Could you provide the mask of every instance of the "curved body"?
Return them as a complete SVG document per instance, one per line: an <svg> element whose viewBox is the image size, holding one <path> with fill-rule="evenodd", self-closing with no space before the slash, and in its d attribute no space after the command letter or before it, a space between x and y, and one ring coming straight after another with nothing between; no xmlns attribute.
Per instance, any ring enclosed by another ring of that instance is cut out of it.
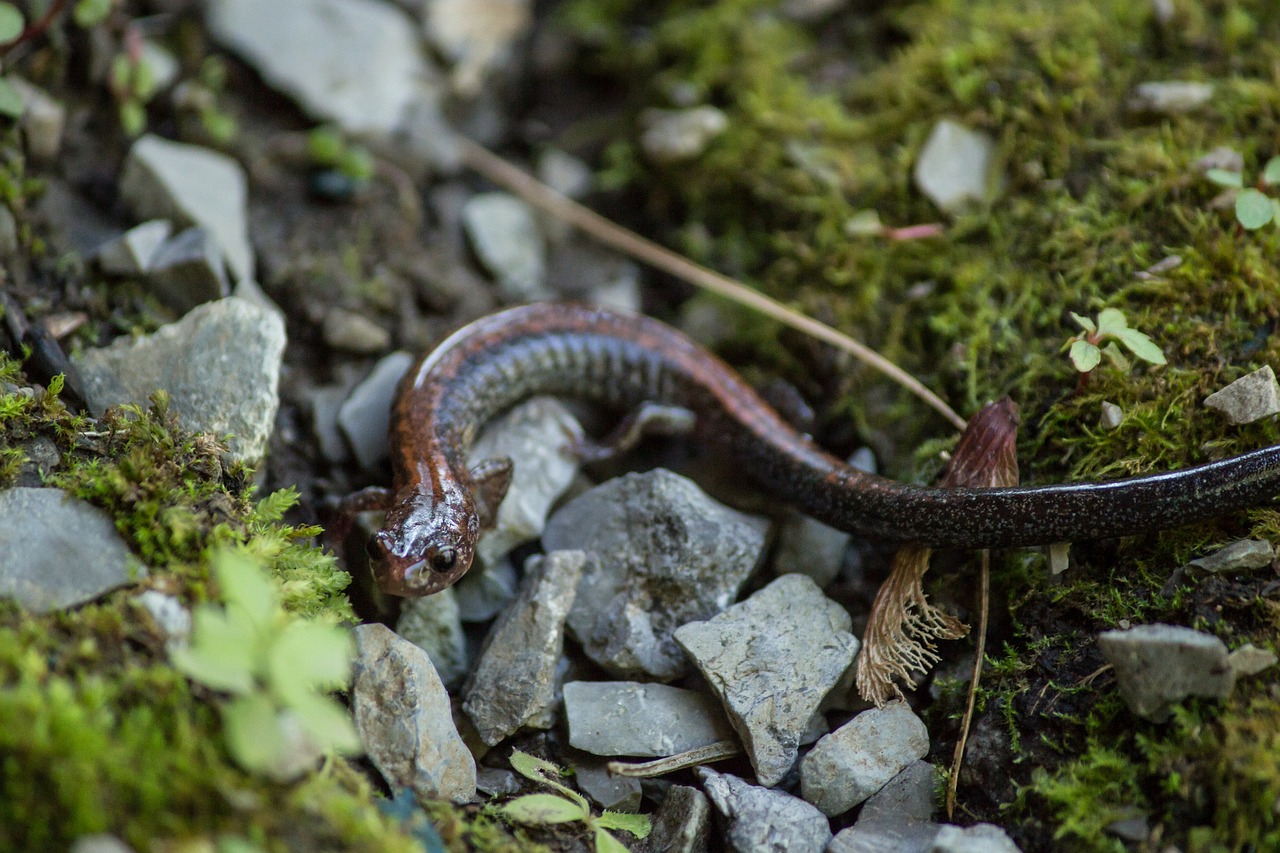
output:
<svg viewBox="0 0 1280 853"><path fill-rule="evenodd" d="M650 318L572 304L541 303L509 309L481 319L458 331L416 365L403 381L391 421L396 498L382 535L389 576L381 579L386 590L419 595L451 584L467 568L457 563L433 582L404 583L400 575L421 562L422 549L454 528L449 548L461 548L467 567L478 528L471 493L479 487L466 467L466 455L481 425L526 397L545 393L631 410L648 400L683 407L696 413L695 435L730 452L754 479L803 511L842 530L891 541L960 548L1017 546L1117 536L1177 525L1264 501L1280 492L1280 445L1174 472L1110 481L1016 488L950 489L904 484L853 469L792 428L727 365L676 330Z"/></svg>

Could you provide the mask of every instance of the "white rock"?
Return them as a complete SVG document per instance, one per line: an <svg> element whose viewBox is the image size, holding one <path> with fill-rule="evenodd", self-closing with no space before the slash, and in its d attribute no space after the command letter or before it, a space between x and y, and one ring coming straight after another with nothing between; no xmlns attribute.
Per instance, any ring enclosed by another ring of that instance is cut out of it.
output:
<svg viewBox="0 0 1280 853"><path fill-rule="evenodd" d="M135 597L134 601L148 612L168 640L184 640L189 637L192 625L191 612L174 596L153 589L147 590Z"/></svg>
<svg viewBox="0 0 1280 853"><path fill-rule="evenodd" d="M1130 110L1138 112L1151 112L1165 114L1175 114L1193 111L1207 104L1212 100L1214 93L1214 86L1208 83L1181 81L1159 81L1142 83L1136 87L1127 105Z"/></svg>
<svg viewBox="0 0 1280 853"><path fill-rule="evenodd" d="M1122 698L1135 715L1159 722L1166 720L1172 713L1172 704L1190 696L1204 696L1221 700L1229 697L1237 675L1228 662L1226 645L1216 636L1184 627L1160 624L1147 624L1128 629L1102 632L1098 637L1099 648L1105 658L1113 665Z"/></svg>
<svg viewBox="0 0 1280 853"><path fill-rule="evenodd" d="M145 272L156 252L172 233L172 224L166 219L155 219L140 224L123 233L120 237L100 247L96 254L97 261L103 271L111 275L136 276Z"/></svg>
<svg viewBox="0 0 1280 853"><path fill-rule="evenodd" d="M640 119L644 128L640 141L641 147L652 160L659 163L675 163L696 158L706 147L709 142L728 128L728 117L720 110L711 106L700 106L676 111L652 109L646 110Z"/></svg>
<svg viewBox="0 0 1280 853"><path fill-rule="evenodd" d="M972 131L956 122L944 119L935 124L918 157L913 174L917 188L945 213L954 214L973 204L989 200L995 145L989 136L984 133Z"/></svg>
<svg viewBox="0 0 1280 853"><path fill-rule="evenodd" d="M1244 376L1205 398L1204 406L1219 411L1233 424L1250 423L1280 412L1280 386L1270 364Z"/></svg>
<svg viewBox="0 0 1280 853"><path fill-rule="evenodd" d="M522 200L502 191L476 194L465 205L462 212L463 225L478 258L487 271L493 275L504 298L513 301L527 301L549 297L551 293L546 284L546 246L532 209Z"/></svg>
<svg viewBox="0 0 1280 853"><path fill-rule="evenodd" d="M337 418L338 427L346 437L359 464L368 471L390 455L388 435L391 405L400 379L415 360L409 352L399 351L383 357L367 377L356 386L339 410Z"/></svg>
<svg viewBox="0 0 1280 853"><path fill-rule="evenodd" d="M1020 849L1012 840L1003 829L992 824L981 823L963 828L951 825L942 825L934 839L929 853L1021 853Z"/></svg>
<svg viewBox="0 0 1280 853"><path fill-rule="evenodd" d="M829 816L842 814L877 792L902 771L928 752L929 740L925 726L904 702L893 702L881 708L873 708L859 714L843 726L819 741L801 763L801 788L803 797Z"/></svg>

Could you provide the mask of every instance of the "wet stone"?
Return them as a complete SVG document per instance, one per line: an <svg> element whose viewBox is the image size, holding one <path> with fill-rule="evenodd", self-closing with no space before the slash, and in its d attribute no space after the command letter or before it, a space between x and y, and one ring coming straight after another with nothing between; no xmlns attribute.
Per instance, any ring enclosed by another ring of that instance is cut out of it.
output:
<svg viewBox="0 0 1280 853"><path fill-rule="evenodd" d="M726 824L725 840L729 849L741 853L822 853L832 836L826 817L810 804L783 792L752 785L732 775L719 773L705 766L694 770L707 794Z"/></svg>
<svg viewBox="0 0 1280 853"><path fill-rule="evenodd" d="M467 674L469 661L458 605L452 588L448 588L429 596L404 599L395 631L402 637L422 649L428 656L445 686L451 689L460 686Z"/></svg>
<svg viewBox="0 0 1280 853"><path fill-rule="evenodd" d="M112 590L145 577L145 568L134 560L108 514L83 501L72 498L58 488L13 488L0 491L0 598L10 598L26 609L40 614L89 602Z"/></svg>
<svg viewBox="0 0 1280 853"><path fill-rule="evenodd" d="M1225 644L1215 636L1184 627L1151 623L1124 630L1105 631L1097 637L1102 655L1114 666L1121 696L1134 714L1158 722L1166 721L1172 713L1172 705L1190 696L1202 696L1222 700L1230 695L1236 676L1228 662L1228 654Z"/></svg>
<svg viewBox="0 0 1280 853"><path fill-rule="evenodd" d="M393 788L409 786L420 799L448 799L454 802L469 802L476 794L476 765L472 755L456 731L451 714L449 696L425 653L380 624L366 624L354 628L357 650L351 699L355 722L370 759Z"/></svg>
<svg viewBox="0 0 1280 853"><path fill-rule="evenodd" d="M704 853L708 850L709 842L711 807L708 798L697 788L673 784L667 791L657 811L652 817L652 829L650 835L635 848L646 853Z"/></svg>
<svg viewBox="0 0 1280 853"><path fill-rule="evenodd" d="M819 741L801 763L802 796L830 816L842 814L874 794L905 769L928 752L929 742L926 727L904 702L893 702L881 708L873 708L859 714L843 726Z"/></svg>
<svg viewBox="0 0 1280 853"><path fill-rule="evenodd" d="M392 402L399 382L414 361L413 355L398 350L380 359L368 376L354 388L339 410L337 418L338 427L346 437L354 455L362 468L371 470L388 457L390 452L388 435Z"/></svg>
<svg viewBox="0 0 1280 853"><path fill-rule="evenodd" d="M734 738L734 734L716 700L707 694L661 684L626 682L571 682L564 685L564 699L571 744L578 749L604 756L665 757Z"/></svg>
<svg viewBox="0 0 1280 853"><path fill-rule="evenodd" d="M1270 542L1258 540L1238 540L1213 553L1189 562L1187 566L1211 573L1225 573L1245 571L1269 566L1275 558L1275 549Z"/></svg>
<svg viewBox="0 0 1280 853"><path fill-rule="evenodd" d="M814 712L851 663L860 645L850 632L851 619L844 609L824 596L808 576L792 574L777 579L751 597L707 621L689 623L675 631L675 639L690 656L728 712L732 725L741 737L761 783L770 787L782 780L795 763L798 746Z"/></svg>
<svg viewBox="0 0 1280 853"><path fill-rule="evenodd" d="M229 456L252 463L263 457L278 407L278 380L286 335L280 317L240 298L230 297L200 306L149 336L120 340L105 348L85 350L72 360L81 374L92 411L99 416L106 407L126 403L148 406L148 397L160 388L170 394L170 409L187 429L220 437L229 434Z"/></svg>
<svg viewBox="0 0 1280 853"><path fill-rule="evenodd" d="M463 708L485 743L492 746L523 727L546 728L551 727L557 665L563 652L564 626L585 561L585 554L575 551L558 551L530 558L519 595L491 630L466 690Z"/></svg>
<svg viewBox="0 0 1280 853"><path fill-rule="evenodd" d="M1280 386L1270 365L1265 365L1261 368L1244 376L1205 398L1204 406L1222 413L1230 423L1239 425L1253 422L1280 412Z"/></svg>

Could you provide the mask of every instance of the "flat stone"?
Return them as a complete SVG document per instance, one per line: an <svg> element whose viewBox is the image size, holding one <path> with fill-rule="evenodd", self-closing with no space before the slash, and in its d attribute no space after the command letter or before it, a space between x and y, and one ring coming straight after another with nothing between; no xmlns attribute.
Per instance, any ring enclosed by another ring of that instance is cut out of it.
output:
<svg viewBox="0 0 1280 853"><path fill-rule="evenodd" d="M1247 643L1229 653L1227 660L1228 664L1237 677L1245 677L1255 675L1277 664L1277 656L1275 652Z"/></svg>
<svg viewBox="0 0 1280 853"><path fill-rule="evenodd" d="M1128 109L1135 112L1148 112L1168 115L1192 112L1206 105L1212 100L1214 93L1214 85L1207 83L1183 81L1157 81L1143 83L1136 86L1127 104Z"/></svg>
<svg viewBox="0 0 1280 853"><path fill-rule="evenodd" d="M1221 573L1245 571L1270 566L1275 558L1275 548L1271 543L1259 540L1238 540L1213 553L1189 562L1188 566L1207 572Z"/></svg>
<svg viewBox="0 0 1280 853"><path fill-rule="evenodd" d="M199 225L212 234L236 280L254 277L254 258L248 235L247 212L247 180L244 171L234 159L210 149L171 141L148 133L133 144L125 161L120 182L120 194L136 216L148 219L169 219L181 226Z"/></svg>
<svg viewBox="0 0 1280 853"><path fill-rule="evenodd" d="M798 573L810 576L819 587L825 587L835 579L841 568L844 556L852 537L848 534L803 514L794 513L789 515L780 528L773 560L774 569L777 574Z"/></svg>
<svg viewBox="0 0 1280 853"><path fill-rule="evenodd" d="M488 459L505 457L513 461L512 479L492 527L482 532L477 547L477 557L484 566L500 564L513 548L538 538L543 532L551 508L578 476L580 465L570 450L572 443L584 435L580 424L562 403L552 397L537 397L522 403L486 426L469 452L468 464L474 466Z"/></svg>
<svg viewBox="0 0 1280 853"><path fill-rule="evenodd" d="M696 159L713 139L728 129L728 118L724 112L713 106L705 105L678 110L646 109L641 117L642 131L640 145L645 154L656 163L670 164Z"/></svg>
<svg viewBox="0 0 1280 853"><path fill-rule="evenodd" d="M409 353L397 350L380 359L366 378L357 384L339 410L337 418L338 427L345 436L359 465L366 470L372 470L389 457L389 432L391 407L399 381L414 362L414 357Z"/></svg>
<svg viewBox="0 0 1280 853"><path fill-rule="evenodd" d="M385 1L365 0L214 0L206 5L206 20L214 38L246 59L272 87L286 93L314 118L335 122L349 131L391 132L400 126L409 107L427 95L434 73L425 58L418 28L406 14Z"/></svg>
<svg viewBox="0 0 1280 853"><path fill-rule="evenodd" d="M991 197L990 184L996 146L987 134L970 130L957 122L943 119L935 124L918 157L913 172L916 187L945 213L955 214L974 204L989 201Z"/></svg>
<svg viewBox="0 0 1280 853"><path fill-rule="evenodd" d="M504 610L515 600L517 589L517 573L509 560L494 563L473 565L472 569L453 587L458 603L460 617L464 623L487 622Z"/></svg>
<svg viewBox="0 0 1280 853"><path fill-rule="evenodd" d="M171 235L173 228L172 223L164 219L154 219L140 224L126 231L116 239L102 246L95 254L99 267L107 274L121 276L140 276L147 270L157 250Z"/></svg>
<svg viewBox="0 0 1280 853"><path fill-rule="evenodd" d="M881 822L911 822L926 823L933 819L935 801L942 785L938 770L933 764L922 760L916 760L909 764L879 790L867 799L858 815L858 824Z"/></svg>
<svg viewBox="0 0 1280 853"><path fill-rule="evenodd" d="M106 407L130 402L147 407L149 395L162 388L170 394L170 409L186 429L221 437L230 434L227 453L234 459L253 463L263 458L278 406L278 382L285 337L283 322L277 315L240 298L230 297L200 306L149 336L121 339L106 348L84 350L72 360L79 372L93 413L100 416Z"/></svg>
<svg viewBox="0 0 1280 853"><path fill-rule="evenodd" d="M652 817L652 829L650 835L635 847L647 853L706 853L709 845L711 806L708 798L697 788L673 784L668 790L657 811Z"/></svg>
<svg viewBox="0 0 1280 853"><path fill-rule="evenodd" d="M1230 695L1236 676L1228 662L1228 654L1225 644L1215 636L1180 626L1149 624L1128 629L1102 632L1098 637L1099 650L1114 667L1121 695L1134 714L1160 723L1172 716L1172 705L1190 696L1202 696L1222 700Z"/></svg>
<svg viewBox="0 0 1280 853"><path fill-rule="evenodd" d="M493 72L511 65L515 46L528 32L533 20L531 0L428 0L424 16L425 31L432 44L451 66L450 81L455 92L466 99L475 96Z"/></svg>
<svg viewBox="0 0 1280 853"><path fill-rule="evenodd" d="M662 468L612 479L575 498L551 516L542 539L546 549L579 549L588 552L588 562L568 624L588 656L616 676L671 680L688 672L688 662L672 635L685 622L710 618L729 605L762 556L766 522L729 509L708 497L691 481Z"/></svg>
<svg viewBox="0 0 1280 853"><path fill-rule="evenodd" d="M160 301L178 313L184 313L202 304L230 296L230 287L226 278L221 250L213 235L203 227L191 227L164 241L154 252L148 262L145 282Z"/></svg>
<svg viewBox="0 0 1280 853"><path fill-rule="evenodd" d="M719 773L706 767L698 767L695 771L712 803L726 820L725 840L729 849L738 853L822 853L832 836L826 817L810 804L783 792L752 785L735 776Z"/></svg>
<svg viewBox="0 0 1280 853"><path fill-rule="evenodd" d="M41 614L86 603L146 576L145 568L133 558L108 513L83 501L74 499L58 488L13 488L0 491L0 597L13 599L25 609Z"/></svg>
<svg viewBox="0 0 1280 853"><path fill-rule="evenodd" d="M338 426L338 415L350 392L348 388L341 386L308 387L304 393L310 409L312 430L318 442L321 453L328 462L342 463L351 457L351 452Z"/></svg>
<svg viewBox="0 0 1280 853"><path fill-rule="evenodd" d="M420 799L448 799L456 803L473 800L476 790L476 763L453 724L449 696L425 653L380 624L364 624L354 629L357 646L351 701L356 725L369 757L393 789L409 786Z"/></svg>
<svg viewBox="0 0 1280 853"><path fill-rule="evenodd" d="M564 684L564 701L571 745L589 753L606 756L665 757L734 738L734 734L717 702L712 696L694 691L655 683L578 681Z"/></svg>
<svg viewBox="0 0 1280 853"><path fill-rule="evenodd" d="M521 789L521 782L514 772L497 768L478 766L477 771L477 790L492 797L502 797L516 795Z"/></svg>
<svg viewBox="0 0 1280 853"><path fill-rule="evenodd" d="M860 821L855 826L847 828L836 834L825 853L931 853L934 849L934 841L941 827L936 823L907 821L879 821L864 823Z"/></svg>
<svg viewBox="0 0 1280 853"><path fill-rule="evenodd" d="M503 297L510 301L531 301L552 295L546 283L546 246L532 209L527 203L505 192L478 193L468 200L462 209L462 222L471 246L481 264L493 277Z"/></svg>
<svg viewBox="0 0 1280 853"><path fill-rule="evenodd" d="M1280 413L1280 386L1270 365L1265 365L1261 368L1244 376L1205 398L1204 405L1221 413L1233 424L1246 424Z"/></svg>
<svg viewBox="0 0 1280 853"><path fill-rule="evenodd" d="M851 618L841 606L826 598L808 576L792 574L777 579L760 591L708 621L687 623L675 632L675 640L687 652L728 711L730 721L742 739L761 784L771 786L781 781L795 763L800 739L821 702L852 662L859 644L850 632Z"/></svg>
<svg viewBox="0 0 1280 853"><path fill-rule="evenodd" d="M930 849L931 853L1021 853L1020 849L1002 828L988 823L981 823L963 828L951 825L943 825L939 830Z"/></svg>
<svg viewBox="0 0 1280 853"><path fill-rule="evenodd" d="M641 780L635 777L617 776L610 773L605 760L583 754L578 754L569 761L574 769L574 780L579 789L593 802L602 809L634 813L640 810L642 798Z"/></svg>
<svg viewBox="0 0 1280 853"><path fill-rule="evenodd" d="M865 710L831 734L821 739L801 762L801 795L829 816L842 814L865 800L913 763L928 753L929 739L925 726L904 702L894 702L882 707Z"/></svg>
<svg viewBox="0 0 1280 853"><path fill-rule="evenodd" d="M448 588L429 596L403 599L396 629L398 634L424 651L428 656L445 686L451 689L461 685L470 669L466 643L454 590Z"/></svg>
<svg viewBox="0 0 1280 853"><path fill-rule="evenodd" d="M336 349L359 354L373 354L385 351L390 346L391 340L390 332L371 319L360 313L339 307L328 310L323 321L322 332L325 342Z"/></svg>
<svg viewBox="0 0 1280 853"><path fill-rule="evenodd" d="M471 679L465 689L463 707L483 741L491 747L523 727L548 728L552 725L557 665L563 652L564 627L585 562L585 555L579 551L556 551L529 559L519 595L493 627L480 654Z"/></svg>

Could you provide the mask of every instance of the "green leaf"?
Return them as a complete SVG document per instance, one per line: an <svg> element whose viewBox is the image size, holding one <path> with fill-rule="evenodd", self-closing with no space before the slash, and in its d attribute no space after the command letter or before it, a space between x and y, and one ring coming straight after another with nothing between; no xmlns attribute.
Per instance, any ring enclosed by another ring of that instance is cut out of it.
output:
<svg viewBox="0 0 1280 853"><path fill-rule="evenodd" d="M277 709L268 697L262 693L238 697L223 707L224 731L231 756L245 769L257 773L267 773L277 766L283 741Z"/></svg>
<svg viewBox="0 0 1280 853"><path fill-rule="evenodd" d="M264 630L270 628L278 611L278 591L276 585L248 555L230 550L223 550L213 556L213 568L221 590L223 599L227 604L241 607L258 628Z"/></svg>
<svg viewBox="0 0 1280 853"><path fill-rule="evenodd" d="M311 694L298 701L291 701L288 707L296 716L299 723L318 748L326 752L332 751L349 756L362 754L363 746L350 715L344 707L334 700L322 695Z"/></svg>
<svg viewBox="0 0 1280 853"><path fill-rule="evenodd" d="M78 0L73 10L73 19L77 25L83 28L88 28L100 23L105 19L111 8L112 0Z"/></svg>
<svg viewBox="0 0 1280 853"><path fill-rule="evenodd" d="M1272 220L1274 210L1270 198L1259 190L1251 188L1242 191L1236 198L1235 207L1236 217L1241 226L1248 230L1255 230L1262 227Z"/></svg>
<svg viewBox="0 0 1280 853"><path fill-rule="evenodd" d="M1167 363L1160 347L1146 334L1135 329L1126 329L1116 337L1136 357L1150 363L1162 365Z"/></svg>
<svg viewBox="0 0 1280 853"><path fill-rule="evenodd" d="M25 27L25 22L23 14L14 4L6 2L0 2L0 44L6 44L15 41L22 33Z"/></svg>
<svg viewBox="0 0 1280 853"><path fill-rule="evenodd" d="M1069 357L1078 371L1082 373L1087 373L1095 368L1101 360L1101 352L1097 346L1086 341L1077 341L1070 348Z"/></svg>
<svg viewBox="0 0 1280 853"><path fill-rule="evenodd" d="M338 161L337 166L340 171L348 177L357 182L366 181L373 177L375 169L374 159L368 149L362 146L352 146L342 154Z"/></svg>
<svg viewBox="0 0 1280 853"><path fill-rule="evenodd" d="M1206 171L1205 177L1212 182L1223 187L1234 188L1241 188L1243 185L1243 179L1241 173L1218 168L1213 168Z"/></svg>
<svg viewBox="0 0 1280 853"><path fill-rule="evenodd" d="M576 803L552 794L531 794L520 797L505 804L498 810L502 815L515 822L530 825L547 825L586 820L590 816L588 811Z"/></svg>
<svg viewBox="0 0 1280 853"><path fill-rule="evenodd" d="M513 768L530 780L551 786L578 804L589 814L589 807L584 797L577 792L554 780L562 776L566 773L559 767L552 763L515 749L510 759Z"/></svg>
<svg viewBox="0 0 1280 853"><path fill-rule="evenodd" d="M21 97L17 90L7 78L0 78L0 115L15 119L20 118L24 110L24 105Z"/></svg>
<svg viewBox="0 0 1280 853"><path fill-rule="evenodd" d="M1074 312L1069 312L1072 318L1081 328L1090 333L1096 333L1097 328L1094 322L1088 317L1077 314Z"/></svg>
<svg viewBox="0 0 1280 853"><path fill-rule="evenodd" d="M1130 371L1131 367L1131 363L1119 347L1114 340L1108 342L1106 346L1102 348L1101 353L1110 363L1122 372L1126 373Z"/></svg>
<svg viewBox="0 0 1280 853"><path fill-rule="evenodd" d="M121 128L128 137L135 137L140 136L146 128L147 118L144 106L136 99L130 98L119 103L118 116Z"/></svg>
<svg viewBox="0 0 1280 853"><path fill-rule="evenodd" d="M338 130L328 126L321 126L308 133L307 142L308 153L315 164L321 166L333 166L337 164L347 146Z"/></svg>
<svg viewBox="0 0 1280 853"><path fill-rule="evenodd" d="M1121 310L1114 308L1105 308L1098 314L1098 336L1114 335L1128 327L1127 319Z"/></svg>
<svg viewBox="0 0 1280 853"><path fill-rule="evenodd" d="M598 820L594 832L595 849L596 853L629 853L628 848L619 841L602 827L600 827Z"/></svg>
<svg viewBox="0 0 1280 853"><path fill-rule="evenodd" d="M1262 182L1268 186L1280 183L1280 156L1274 156L1268 160L1264 168L1262 176Z"/></svg>
<svg viewBox="0 0 1280 853"><path fill-rule="evenodd" d="M191 678L213 689L243 694L253 691L261 640L247 616L210 605L202 605L194 610L191 640L188 646L174 648L170 656L175 667Z"/></svg>
<svg viewBox="0 0 1280 853"><path fill-rule="evenodd" d="M312 621L295 621L286 626L272 643L268 653L268 675L271 685L285 702L292 702L295 697L314 695L317 690L343 688L349 683L354 655L354 646L349 632L339 628Z"/></svg>
<svg viewBox="0 0 1280 853"><path fill-rule="evenodd" d="M643 839L648 836L652 828L652 823L649 815L611 811L607 810L593 822L598 826L624 831Z"/></svg>

